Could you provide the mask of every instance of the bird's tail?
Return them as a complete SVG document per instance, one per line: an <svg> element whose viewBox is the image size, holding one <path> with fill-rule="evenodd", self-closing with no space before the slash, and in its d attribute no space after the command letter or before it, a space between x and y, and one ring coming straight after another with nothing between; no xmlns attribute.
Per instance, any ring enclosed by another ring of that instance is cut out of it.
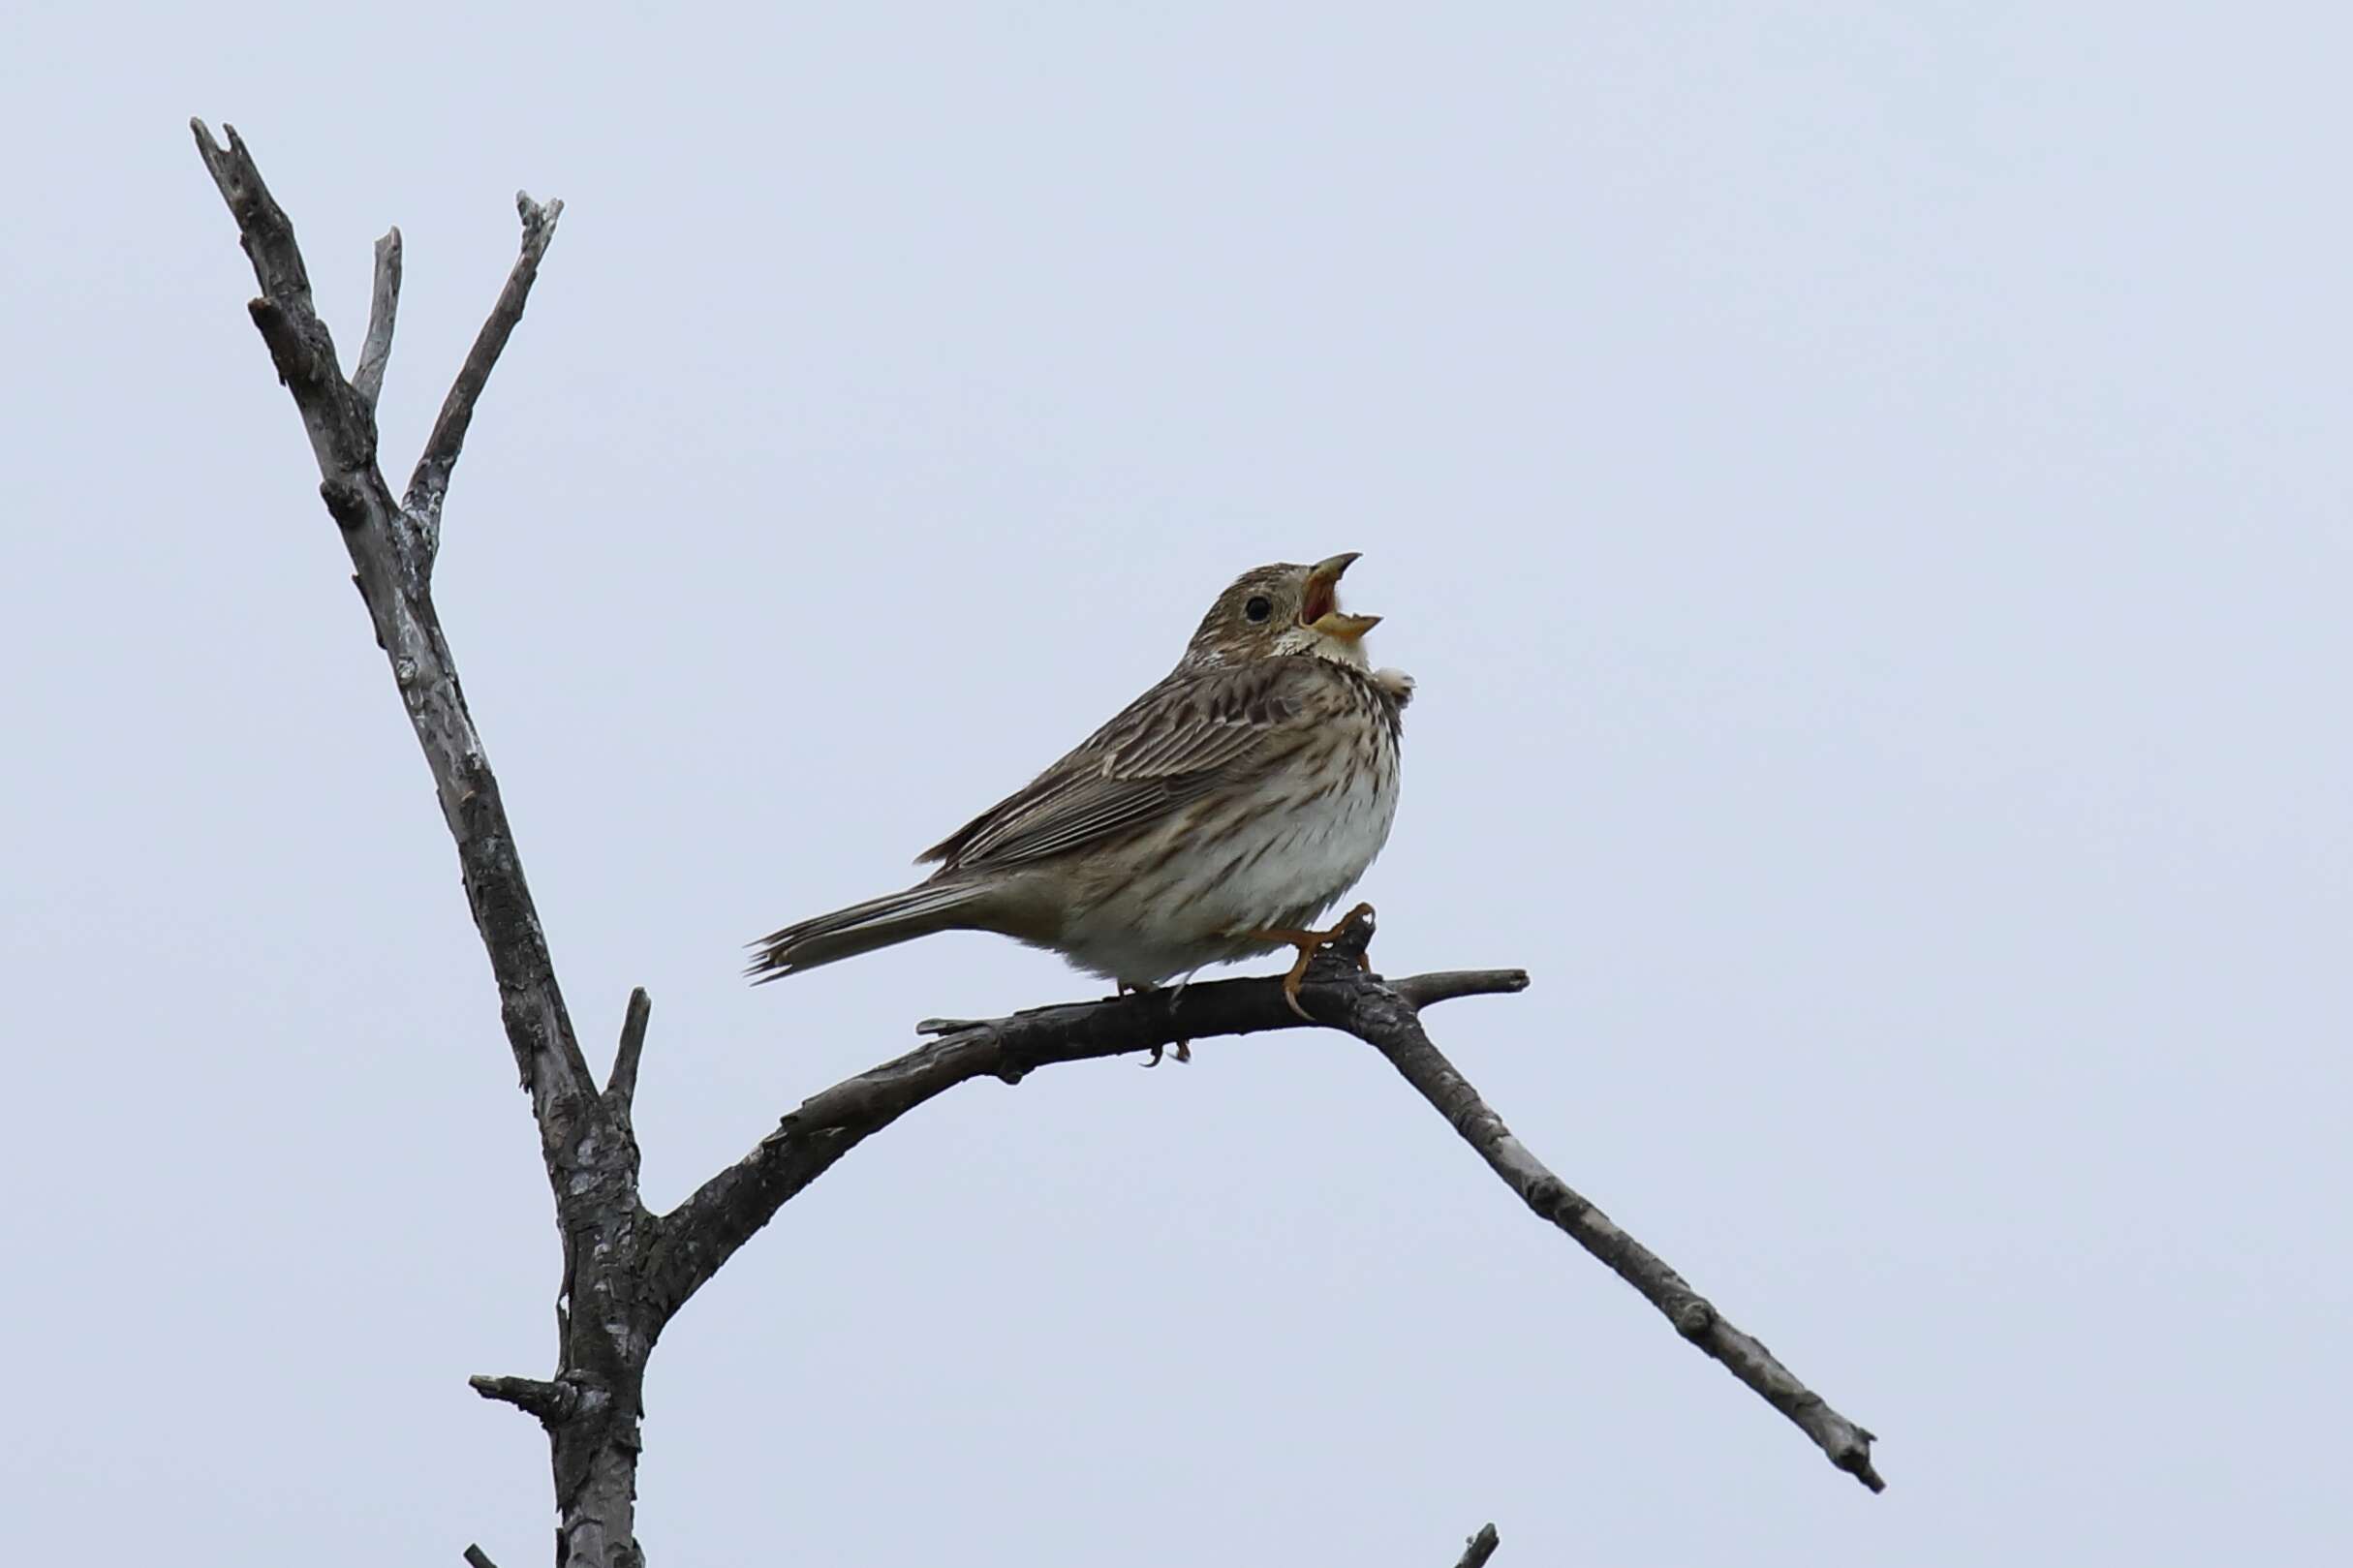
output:
<svg viewBox="0 0 2353 1568"><path fill-rule="evenodd" d="M745 971L756 984L945 930L974 928L970 908L989 891L977 884L927 882L787 927L750 944L759 951Z"/></svg>

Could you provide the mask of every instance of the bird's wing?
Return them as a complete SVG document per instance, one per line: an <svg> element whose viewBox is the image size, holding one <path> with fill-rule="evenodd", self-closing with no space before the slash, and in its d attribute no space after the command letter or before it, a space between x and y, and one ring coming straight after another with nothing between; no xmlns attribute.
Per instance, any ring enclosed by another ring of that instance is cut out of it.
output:
<svg viewBox="0 0 2353 1568"><path fill-rule="evenodd" d="M1037 778L918 857L956 868L1019 864L1068 852L1161 818L1212 789L1271 768L1288 757L1328 706L1319 685L1335 678L1311 657L1286 657L1200 671L1179 671L1160 683Z"/></svg>

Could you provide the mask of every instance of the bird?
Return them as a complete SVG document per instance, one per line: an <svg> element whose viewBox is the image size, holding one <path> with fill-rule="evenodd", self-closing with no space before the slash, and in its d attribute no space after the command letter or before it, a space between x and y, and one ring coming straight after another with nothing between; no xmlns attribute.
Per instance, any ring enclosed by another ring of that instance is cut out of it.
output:
<svg viewBox="0 0 2353 1568"><path fill-rule="evenodd" d="M939 868L914 886L784 927L755 941L747 974L759 984L945 930L988 931L1060 954L1075 968L1114 982L1118 992L1147 991L1206 966L1294 947L1283 994L1303 1019L1299 989L1311 959L1347 924L1316 931L1312 924L1363 876L1389 838L1398 801L1402 716L1415 684L1400 670L1372 668L1363 640L1381 617L1342 611L1336 591L1356 551L1307 564L1276 563L1245 571L1217 597L1169 673L1043 772L916 857Z"/></svg>

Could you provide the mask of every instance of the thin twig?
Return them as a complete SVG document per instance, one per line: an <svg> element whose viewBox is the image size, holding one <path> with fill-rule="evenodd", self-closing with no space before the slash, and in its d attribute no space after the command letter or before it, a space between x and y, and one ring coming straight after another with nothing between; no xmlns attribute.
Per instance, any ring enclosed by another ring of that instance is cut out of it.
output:
<svg viewBox="0 0 2353 1568"><path fill-rule="evenodd" d="M354 389L371 414L378 405L393 338L402 276L402 245L400 233L396 226L376 242L374 278L369 322L359 359L352 380Z"/></svg>
<svg viewBox="0 0 2353 1568"><path fill-rule="evenodd" d="M650 996L643 987L632 990L606 1091L607 1098L616 1101L624 1111L633 1105L650 1015Z"/></svg>
<svg viewBox="0 0 2353 1568"><path fill-rule="evenodd" d="M1527 970L1515 969L1493 969L1435 971L1387 983L1417 1011L1442 1001L1474 996L1518 993L1530 985Z"/></svg>
<svg viewBox="0 0 2353 1568"><path fill-rule="evenodd" d="M1498 1548L1500 1540L1495 1524L1490 1522L1467 1542L1467 1550L1458 1561L1457 1568L1483 1568Z"/></svg>
<svg viewBox="0 0 2353 1568"><path fill-rule="evenodd" d="M450 474L459 455L478 402L506 343L519 322L541 263L564 207L560 200L538 204L525 193L517 192L516 203L523 230L520 254L443 404L410 481L403 504L424 532L429 554L438 536L440 515Z"/></svg>

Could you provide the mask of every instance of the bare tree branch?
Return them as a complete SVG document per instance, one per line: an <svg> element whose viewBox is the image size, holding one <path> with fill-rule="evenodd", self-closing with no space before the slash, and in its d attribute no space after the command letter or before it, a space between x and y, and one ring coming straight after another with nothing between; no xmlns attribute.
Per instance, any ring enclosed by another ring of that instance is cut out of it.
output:
<svg viewBox="0 0 2353 1568"><path fill-rule="evenodd" d="M520 312L560 206L523 203L523 252L438 421L423 464L426 507L412 510L394 500L377 465L378 436L372 401L341 375L331 337L316 311L294 230L232 127L223 148L200 120L191 122L198 149L231 211L263 293L249 309L309 431L326 506L341 531L359 587L431 775L461 864L468 899L499 989L503 1023L521 1081L531 1094L565 1253L560 1356L567 1399L549 1427L563 1562L603 1568L637 1568L633 1509L644 1361L658 1328L635 1308L635 1270L654 1223L637 1199L637 1149L625 1113L600 1099L566 1008L491 767L463 696L431 597L432 544L446 485L474 405ZM387 356L392 324L388 279L380 256L377 325ZM527 1380L490 1381L492 1397L538 1400ZM559 1408L539 1399L543 1420Z"/></svg>
<svg viewBox="0 0 2353 1568"><path fill-rule="evenodd" d="M674 1312L786 1203L864 1139L955 1085L988 1076L1014 1084L1038 1067L1157 1049L1182 1041L1310 1027L1284 999L1280 979L1270 977L1211 982L1088 1002L1041 1007L998 1020L962 1023L953 1032L811 1096L743 1159L711 1179L662 1219L662 1236L649 1262L649 1293L665 1313ZM1368 920L1311 968L1302 996L1317 1011L1357 989L1377 991L1407 1008L1471 995L1518 992L1529 983L1524 970L1444 972L1399 981L1394 990L1354 968L1373 928Z"/></svg>
<svg viewBox="0 0 2353 1568"><path fill-rule="evenodd" d="M286 301L290 307L308 314L311 307L310 284L289 218L267 191L233 125L225 127L228 146L218 146L201 118L190 121L199 151L239 228L241 245L254 267L264 295Z"/></svg>
<svg viewBox="0 0 2353 1568"><path fill-rule="evenodd" d="M1535 1214L1553 1223L1644 1296L1683 1336L1717 1360L1812 1438L1834 1464L1876 1492L1885 1487L1871 1461L1872 1433L1846 1419L1786 1369L1758 1340L1739 1330L1669 1266L1552 1172L1517 1139L1463 1075L1434 1047L1406 998L1384 996L1378 986L1346 987L1316 1007L1319 1016L1374 1045Z"/></svg>
<svg viewBox="0 0 2353 1568"><path fill-rule="evenodd" d="M515 198L523 228L522 250L440 411L413 474L404 504L418 520L430 552L435 547L446 490L480 395L507 342L521 318L530 291L564 206L559 200L541 205L521 191Z"/></svg>
<svg viewBox="0 0 2353 1568"><path fill-rule="evenodd" d="M1489 1522L1468 1541L1467 1550L1458 1561L1457 1568L1483 1568L1498 1548L1500 1540L1495 1524Z"/></svg>
<svg viewBox="0 0 2353 1568"><path fill-rule="evenodd" d="M716 1176L666 1216L650 1263L652 1296L665 1313L673 1312L786 1203L864 1139L956 1084L986 1076L1015 1084L1037 1067L1219 1036L1306 1026L1286 1005L1274 979L1217 982L1090 1002L1038 1008L993 1021L940 1024L944 1037L812 1096L738 1164ZM1419 1022L1419 1009L1453 997L1525 989L1528 976L1519 970L1441 972L1388 984L1354 968L1374 934L1372 918L1352 916L1342 938L1319 956L1301 994L1317 1023L1346 1030L1379 1050L1528 1205L1610 1267L1662 1312L1683 1336L1718 1360L1821 1446L1831 1460L1875 1491L1884 1487L1869 1460L1872 1435L1834 1410L1667 1266L1531 1154L1430 1040Z"/></svg>
<svg viewBox="0 0 2353 1568"><path fill-rule="evenodd" d="M311 436L326 506L340 527L377 632L438 789L446 821L458 848L470 901L498 982L507 1032L543 1129L552 1126L558 1098L593 1090L593 1082L579 1051L482 744L464 701L429 593L431 562L415 520L394 500L376 464L377 437L373 412L341 375L329 330L314 312L307 275L291 223L270 194L233 126L223 149L201 121L191 121L199 149L235 221L263 294L249 307ZM545 249L542 230L534 256ZM472 381L487 377L486 361Z"/></svg>
<svg viewBox="0 0 2353 1568"><path fill-rule="evenodd" d="M360 356L352 380L353 386L371 415L378 405L393 337L401 281L401 236L396 226L377 241L370 319Z"/></svg>
<svg viewBox="0 0 2353 1568"><path fill-rule="evenodd" d="M788 1201L865 1138L953 1085L987 1075L1014 1083L1040 1066L1216 1036L1303 1026L1271 980L1233 980L1098 1001L1036 1009L999 1020L956 1025L943 1038L812 1096L741 1162L715 1177L666 1217L652 1262L653 1298L672 1312ZM1691 1339L1805 1430L1836 1463L1877 1491L1883 1485L1869 1461L1871 1434L1847 1421L1693 1291L1678 1274L1564 1183L1524 1148L1431 1041L1419 1023L1419 1009L1453 997L1525 989L1528 976L1517 970L1438 973L1387 984L1355 968L1373 935L1373 919L1359 915L1312 967L1302 996L1316 1021L1350 1031L1381 1052L1530 1207L1617 1272Z"/></svg>

